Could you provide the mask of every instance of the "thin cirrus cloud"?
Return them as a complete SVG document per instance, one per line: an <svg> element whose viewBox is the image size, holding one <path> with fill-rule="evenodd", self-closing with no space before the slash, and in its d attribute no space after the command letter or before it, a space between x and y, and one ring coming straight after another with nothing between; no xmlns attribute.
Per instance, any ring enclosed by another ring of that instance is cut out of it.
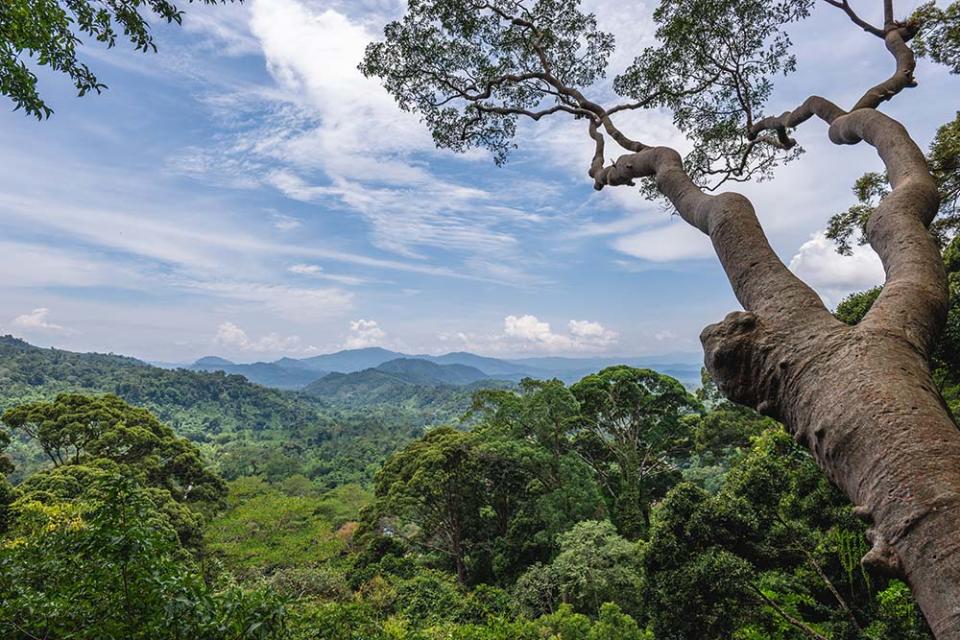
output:
<svg viewBox="0 0 960 640"><path fill-rule="evenodd" d="M379 37L367 12L343 12L345 6L327 2L326 8L293 0L251 3L249 11L249 30L258 41L276 90L258 92L255 98L236 97L245 108L281 116L258 119L255 126L238 129L232 137L219 146L192 149L182 168L202 174L207 169L242 166L291 200L345 210L362 217L368 228L369 240L375 247L413 260L427 260L431 250L447 251L454 258L485 257L523 262L516 230L545 220L525 202L531 189L488 189L451 178L447 169L462 163L471 164L473 155L458 161L453 153L437 151L428 132L415 115L401 111L376 79L364 78L357 69L367 43ZM398 4L381 13L393 14L400 8Z"/></svg>

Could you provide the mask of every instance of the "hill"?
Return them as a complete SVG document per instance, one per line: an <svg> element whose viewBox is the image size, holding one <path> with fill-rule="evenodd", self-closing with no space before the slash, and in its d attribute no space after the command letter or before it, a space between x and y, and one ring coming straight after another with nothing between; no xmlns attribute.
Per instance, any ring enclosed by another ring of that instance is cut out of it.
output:
<svg viewBox="0 0 960 640"><path fill-rule="evenodd" d="M377 367L351 373L332 373L308 385L302 392L332 405L357 408L381 406L386 409L417 412L434 421L447 421L466 412L469 408L473 393L482 388L513 386L511 382L489 378L480 370L462 365L440 365L421 359L402 358L389 361Z"/></svg>
<svg viewBox="0 0 960 640"><path fill-rule="evenodd" d="M377 366L394 359L405 357L404 354L377 347L345 350L330 354L316 356L299 360L299 366L315 371L350 373Z"/></svg>
<svg viewBox="0 0 960 640"><path fill-rule="evenodd" d="M620 364L644 368L651 368L676 378L690 388L699 386L702 355L698 353L679 353L665 356L633 357L612 356L576 358L554 357L540 357L509 360L482 356L466 352L454 352L441 355L409 355L377 347L348 350L302 359L285 357L270 363L237 364L218 357L205 357L191 365L191 369L210 371L217 370L246 376L252 382L283 389L301 389L331 372L349 374L372 368L382 368L385 364L399 360L414 361L425 377L419 382L461 384L466 381L457 379L452 369L434 380L434 373L426 367L427 362L444 367L453 366L468 367L460 370L463 376L476 380L484 377L516 381L526 377L546 379L557 378L569 384L605 367ZM406 375L408 380L415 375L410 368L392 371Z"/></svg>
<svg viewBox="0 0 960 640"><path fill-rule="evenodd" d="M128 357L109 354L81 353L36 347L11 336L0 337L0 411L27 401L51 399L61 392L114 393L130 403L147 408L183 436L196 442L209 460L228 478L254 472L279 477L301 472L323 485L368 481L370 470L379 460L421 432L424 416L411 413L366 410L362 412L330 406L311 396L259 386L236 374L159 368ZM9 449L18 468L10 479L17 481L46 463L38 448L15 440Z"/></svg>
<svg viewBox="0 0 960 640"><path fill-rule="evenodd" d="M410 358L400 358L380 364L377 369L384 372L397 375L408 381L418 384L438 384L461 385L467 384L491 377L489 375L477 368L461 364L437 364L424 359Z"/></svg>
<svg viewBox="0 0 960 640"><path fill-rule="evenodd" d="M329 372L275 363L259 362L248 364L236 364L221 358L207 357L199 360L189 367L191 370L212 372L217 371L222 371L229 374L241 375L251 382L265 386L280 389L300 389Z"/></svg>

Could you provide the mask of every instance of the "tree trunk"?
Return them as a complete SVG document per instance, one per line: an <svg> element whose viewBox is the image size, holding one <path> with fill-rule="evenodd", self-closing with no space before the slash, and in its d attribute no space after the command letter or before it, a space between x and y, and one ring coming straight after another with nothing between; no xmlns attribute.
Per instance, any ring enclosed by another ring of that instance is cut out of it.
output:
<svg viewBox="0 0 960 640"><path fill-rule="evenodd" d="M832 317L813 290L789 271L769 245L750 202L737 193L705 194L684 170L680 155L670 148L652 147L619 157L610 167L603 164L603 140L591 126L597 149L590 173L597 187L631 183L635 177L651 176L684 220L709 236L735 293L746 312L736 312L701 333L707 367L725 396L784 422L790 432L813 453L819 465L856 505L858 513L870 522L871 551L863 558L864 566L906 579L937 640L960 640L960 432L932 381L928 360L946 317L948 294L941 256L927 229L939 209L939 193L922 152L901 124L872 108L912 82L912 54L897 33L887 33L886 42L898 61L894 77L871 90L849 113L824 98L812 96L794 111L756 123L752 134L774 128L784 144L792 142L785 132L816 115L829 125L829 140L839 145L866 142L875 148L885 165L892 189L869 218L867 238L882 260L887 278L881 293L858 327L849 327Z"/></svg>
<svg viewBox="0 0 960 640"><path fill-rule="evenodd" d="M722 391L733 399L783 421L795 438L809 449L825 472L854 502L857 513L871 524L868 534L872 548L862 561L867 568L908 582L938 640L960 640L960 431L944 404L931 377L926 357L901 337L865 326L849 327L826 317L815 323L795 324L767 320L750 313L734 313L721 323L708 327L702 335L707 365Z"/></svg>

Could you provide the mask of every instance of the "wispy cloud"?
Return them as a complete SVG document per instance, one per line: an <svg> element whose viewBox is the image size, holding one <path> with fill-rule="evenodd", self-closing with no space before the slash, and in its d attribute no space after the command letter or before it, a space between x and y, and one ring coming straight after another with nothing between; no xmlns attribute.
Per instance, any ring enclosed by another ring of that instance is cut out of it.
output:
<svg viewBox="0 0 960 640"><path fill-rule="evenodd" d="M13 319L11 324L14 328L28 332L70 332L70 330L49 320L51 314L49 308L37 308L30 312L19 316Z"/></svg>

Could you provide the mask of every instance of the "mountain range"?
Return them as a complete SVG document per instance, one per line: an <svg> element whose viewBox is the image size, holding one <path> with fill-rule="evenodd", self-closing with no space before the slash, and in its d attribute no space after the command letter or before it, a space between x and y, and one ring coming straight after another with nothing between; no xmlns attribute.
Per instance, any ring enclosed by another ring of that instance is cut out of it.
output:
<svg viewBox="0 0 960 640"><path fill-rule="evenodd" d="M701 355L691 353L680 353L663 356L639 357L593 357L583 358L541 357L517 359L499 359L466 352L454 352L441 355L411 355L376 347L341 351L302 359L284 358L271 362L240 364L215 356L201 358L186 368L201 371L223 371L227 373L242 375L252 382L275 388L309 391L346 384L341 376L373 370L378 372L366 374L365 382L390 374L413 384L465 386L482 380L515 382L525 377L542 378L557 378L569 384L602 368L618 364L650 368L672 376L691 388L700 382ZM327 385L317 384L329 377Z"/></svg>

